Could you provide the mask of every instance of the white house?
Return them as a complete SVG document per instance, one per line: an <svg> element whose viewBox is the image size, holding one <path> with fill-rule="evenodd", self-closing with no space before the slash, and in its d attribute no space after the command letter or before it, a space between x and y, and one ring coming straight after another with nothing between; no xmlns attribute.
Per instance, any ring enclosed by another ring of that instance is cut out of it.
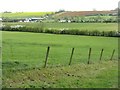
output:
<svg viewBox="0 0 120 90"><path fill-rule="evenodd" d="M2 20L2 18L0 18L0 23Z"/></svg>

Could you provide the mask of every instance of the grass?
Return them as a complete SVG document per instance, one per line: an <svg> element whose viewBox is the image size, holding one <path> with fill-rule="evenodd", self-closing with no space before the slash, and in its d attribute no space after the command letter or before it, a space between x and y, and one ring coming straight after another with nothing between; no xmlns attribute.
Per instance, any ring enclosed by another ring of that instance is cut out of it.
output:
<svg viewBox="0 0 120 90"><path fill-rule="evenodd" d="M7 18L25 18L34 17L38 17L48 14L52 14L54 12L17 12L13 13L2 13L2 17Z"/></svg>
<svg viewBox="0 0 120 90"><path fill-rule="evenodd" d="M2 31L3 40L2 41L2 46L3 44L2 51L2 76L3 74L2 81L2 87L5 88L117 88L118 86L118 64L117 60L118 55L117 51L118 47L118 38L98 37L83 36L67 35L63 35L38 33L18 32L10 32ZM48 60L47 67L43 68L45 59L46 49L49 45L51 47L50 52ZM88 49L92 46L91 64L87 65L88 53ZM71 66L68 66L69 61L72 47L74 47L75 51L73 57ZM100 52L103 47L104 49L103 57L101 62L99 62L99 58ZM112 61L110 61L111 54L113 49L116 49L116 51Z"/></svg>
<svg viewBox="0 0 120 90"><path fill-rule="evenodd" d="M104 23L44 23L40 24L42 23L36 22L38 23L4 23L2 24L9 25L23 25L29 27L38 27L38 28L42 25L43 27L48 29L49 28L58 30L59 28L59 30L62 29L60 30L65 29L75 29L82 30L95 31L95 30L102 31L117 31L118 30L117 23L106 23L108 24Z"/></svg>
<svg viewBox="0 0 120 90"><path fill-rule="evenodd" d="M68 66L70 67L66 66L51 68L34 68L22 70L17 70L5 71L4 69L3 74L3 88L39 88L118 88L118 62L116 61L102 61L101 63L89 64L91 65L83 64L84 63Z"/></svg>
<svg viewBox="0 0 120 90"><path fill-rule="evenodd" d="M118 49L118 38L98 37L83 36L65 35L58 35L44 34L36 33L18 32L2 32L3 34L3 42L2 40L3 46L3 69L11 69L11 68L15 69L33 67L43 67L45 58L46 50L49 45L51 47L47 65L48 67L60 65L68 65L69 60L70 58L71 50L74 46L75 50L73 57L72 64L81 63L81 62L86 63L87 63L88 55L88 51L90 47L92 48L91 61L92 63L100 61L99 60L100 52L103 47L104 51L102 60L109 60L111 56L113 49L116 49L113 59L117 59L118 53L117 55Z"/></svg>

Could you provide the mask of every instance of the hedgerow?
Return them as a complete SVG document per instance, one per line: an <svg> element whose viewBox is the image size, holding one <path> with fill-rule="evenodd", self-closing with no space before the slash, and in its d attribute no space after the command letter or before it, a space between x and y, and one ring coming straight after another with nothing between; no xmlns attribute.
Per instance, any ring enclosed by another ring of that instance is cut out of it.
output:
<svg viewBox="0 0 120 90"><path fill-rule="evenodd" d="M62 30L50 29L39 28L31 27L26 27L12 28L10 26L6 26L2 28L2 31L15 31L24 32L28 32L43 33L58 34L62 34L75 35L79 35L94 36L99 36L114 37L119 37L120 36L120 32L112 31L100 31L96 30L92 31L84 30L73 29L65 30L67 29Z"/></svg>

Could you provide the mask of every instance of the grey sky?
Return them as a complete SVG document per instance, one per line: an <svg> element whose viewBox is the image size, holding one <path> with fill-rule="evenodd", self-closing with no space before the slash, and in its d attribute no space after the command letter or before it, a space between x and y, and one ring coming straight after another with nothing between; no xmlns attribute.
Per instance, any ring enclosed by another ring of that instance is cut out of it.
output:
<svg viewBox="0 0 120 90"><path fill-rule="evenodd" d="M7 11L18 12L25 11L30 12L45 11L58 11L60 9L64 9L68 11L85 11L83 10L87 11L95 9L98 10L110 10L114 9L118 7L118 4L119 0L1 0L0 3L0 12Z"/></svg>

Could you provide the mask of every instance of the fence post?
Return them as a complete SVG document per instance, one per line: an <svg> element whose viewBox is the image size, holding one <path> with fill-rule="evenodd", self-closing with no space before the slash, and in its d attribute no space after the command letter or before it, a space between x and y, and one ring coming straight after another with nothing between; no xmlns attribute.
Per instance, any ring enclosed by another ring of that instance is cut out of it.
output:
<svg viewBox="0 0 120 90"><path fill-rule="evenodd" d="M112 60L115 52L115 48L112 53L110 61L111 60Z"/></svg>
<svg viewBox="0 0 120 90"><path fill-rule="evenodd" d="M86 63L90 64L90 60L91 54L91 47L89 50L88 62Z"/></svg>
<svg viewBox="0 0 120 90"><path fill-rule="evenodd" d="M48 57L50 49L50 47L48 46L46 54L45 62L44 67L45 68L47 64Z"/></svg>
<svg viewBox="0 0 120 90"><path fill-rule="evenodd" d="M100 55L100 62L102 59L102 57L104 49L102 49Z"/></svg>
<svg viewBox="0 0 120 90"><path fill-rule="evenodd" d="M0 47L0 60L2 57L2 47Z"/></svg>
<svg viewBox="0 0 120 90"><path fill-rule="evenodd" d="M2 52L2 47L0 47L0 55Z"/></svg>
<svg viewBox="0 0 120 90"><path fill-rule="evenodd" d="M10 48L11 52L11 59L13 59L13 46L11 44Z"/></svg>
<svg viewBox="0 0 120 90"><path fill-rule="evenodd" d="M72 51L70 59L69 65L71 65L73 55L74 51L74 48L72 48Z"/></svg>

